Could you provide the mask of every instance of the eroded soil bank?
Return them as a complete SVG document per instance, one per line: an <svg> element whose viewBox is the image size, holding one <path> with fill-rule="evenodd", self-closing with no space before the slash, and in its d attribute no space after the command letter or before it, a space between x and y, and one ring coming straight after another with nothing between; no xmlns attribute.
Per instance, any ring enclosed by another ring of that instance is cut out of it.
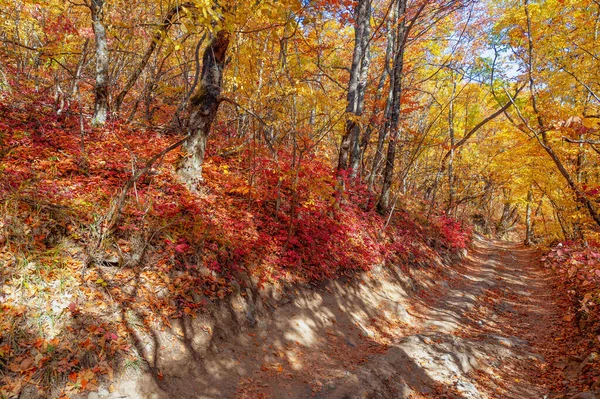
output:
<svg viewBox="0 0 600 399"><path fill-rule="evenodd" d="M139 337L138 348L148 366L129 370L108 389L98 391L99 397L142 398L420 398L518 398L569 397L578 392L569 392L569 368L556 363L566 344L558 338L562 319L558 296L548 272L541 269L537 252L517 245L477 239L466 257L451 268L441 267L409 274L393 269L378 269L351 283L336 281L318 290L300 289L281 295L260 295L249 290L236 296L209 315L184 320L169 331L158 331Z"/></svg>

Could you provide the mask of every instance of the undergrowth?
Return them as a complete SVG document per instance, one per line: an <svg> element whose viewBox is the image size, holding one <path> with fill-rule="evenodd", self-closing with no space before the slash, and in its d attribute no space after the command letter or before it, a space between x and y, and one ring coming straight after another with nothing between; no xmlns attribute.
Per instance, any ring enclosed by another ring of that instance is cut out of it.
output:
<svg viewBox="0 0 600 399"><path fill-rule="evenodd" d="M566 334L572 335L567 338L558 337L568 342L574 342L571 356L580 357L582 361L591 355L593 358L591 363L596 367L582 368L582 372L573 383L588 387L592 385L597 387L600 382L600 373L597 367L598 353L600 353L600 243L593 241L588 242L574 241L568 241L556 245L549 249L542 259L546 267L554 271L561 291L566 293L570 301L569 305L565 310L562 321L570 328L565 328Z"/></svg>
<svg viewBox="0 0 600 399"><path fill-rule="evenodd" d="M361 183L349 181L341 198L332 167L315 154L305 155L299 165L289 151L270 152L254 141L214 132L203 171L204 182L193 194L178 178L175 168L182 154L175 151L168 154L130 190L117 230L108 232L109 213L125 182L151 157L180 138L113 122L100 130L86 127L84 136L80 135L78 116L54 117L39 100L36 106L0 103L0 256L1 268L0 369L0 396L16 397L25 385L34 385L48 396L68 396L78 391L95 389L100 379L112 379L113 373L140 362L130 335L135 329L168 327L172 319L202 311L208 304L232 293L232 283L244 287L253 279L257 286L284 284L311 284L364 271L381 264L422 265L466 247L471 234L456 221L443 215L426 218L417 215L422 204L412 198L402 198L390 223L374 211L374 197Z"/></svg>

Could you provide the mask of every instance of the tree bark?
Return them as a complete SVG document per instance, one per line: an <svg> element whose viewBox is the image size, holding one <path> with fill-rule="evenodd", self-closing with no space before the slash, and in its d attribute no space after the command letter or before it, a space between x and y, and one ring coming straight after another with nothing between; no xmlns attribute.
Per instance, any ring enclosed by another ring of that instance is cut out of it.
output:
<svg viewBox="0 0 600 399"><path fill-rule="evenodd" d="M79 82L81 78L87 59L87 52L89 43L89 39L86 39L83 46L80 59L78 63L70 93L70 99L78 95L79 89ZM81 104L78 105L81 107Z"/></svg>
<svg viewBox="0 0 600 399"><path fill-rule="evenodd" d="M455 145L454 116L454 102L456 90L456 83L457 82L453 81L453 87L450 100L448 114L448 124L450 143L450 155L448 161L448 171L447 169L448 177L448 197L447 214L450 215L454 206L455 198L454 175L454 167Z"/></svg>
<svg viewBox="0 0 600 399"><path fill-rule="evenodd" d="M389 141L384 171L382 188L377 207L378 212L382 214L386 212L390 207L390 194L393 176L397 142L400 136L399 124L402 89L402 81L404 61L404 55L407 31L406 16L407 0L398 0L397 9L398 22L395 42L394 63L391 77L392 95L391 108L389 122L389 131L392 133Z"/></svg>
<svg viewBox="0 0 600 399"><path fill-rule="evenodd" d="M368 72L370 64L370 54L369 43L371 32L368 23L371 18L371 11L370 9L367 21L367 32L363 37L363 58L361 64L359 81L360 97L360 113L356 114L358 116L362 115L364 108L364 103L366 87L368 79ZM354 132L350 155L350 162L349 167L351 171L351 176L356 178L362 158L362 151L363 147L360 142L361 130L359 124L359 129Z"/></svg>
<svg viewBox="0 0 600 399"><path fill-rule="evenodd" d="M533 241L533 231L532 212L532 208L533 194L531 189L529 189L527 196L526 220L526 235L525 239L524 244L528 246L532 245Z"/></svg>
<svg viewBox="0 0 600 399"><path fill-rule="evenodd" d="M367 82L369 64L370 62L368 49L370 36L371 0L358 0L354 11L355 15L355 36L354 47L347 98L348 103L346 109L348 116L345 127L345 132L341 142L338 163L338 173L352 168L353 176L358 168L360 127L356 118L362 115L364 108L364 104L365 90Z"/></svg>
<svg viewBox="0 0 600 399"><path fill-rule="evenodd" d="M376 177L381 167L381 163L383 156L384 143L388 132L388 126L389 114L391 109L392 95L393 88L391 83L387 93L386 105L384 111L384 124L379 129L377 146L368 180L368 187L369 191L373 191ZM388 34L386 47L385 64L379 85L381 91L387 77L391 77L392 73L390 65L393 55L393 51L395 47L395 29L392 28L392 23L388 22ZM390 21L395 21L396 17L396 9L395 7L391 10Z"/></svg>
<svg viewBox="0 0 600 399"><path fill-rule="evenodd" d="M179 172L184 181L192 188L202 181L202 166L205 154L207 140L212 124L216 117L220 101L223 74L230 37L228 32L221 30L214 35L204 51L200 85L197 91L190 100L190 120L188 126L188 133L189 137L183 148L187 154L180 167Z"/></svg>
<svg viewBox="0 0 600 399"><path fill-rule="evenodd" d="M512 206L507 200L504 204L503 211L500 219L496 226L496 234L498 238L502 239L506 238L506 234L513 230L516 226L519 220L519 215L517 206Z"/></svg>
<svg viewBox="0 0 600 399"><path fill-rule="evenodd" d="M107 44L106 30L103 24L103 8L105 0L91 0L90 6L93 29L95 37L96 68L95 77L95 94L94 115L92 121L92 125L97 126L101 126L106 123L108 112L109 58Z"/></svg>

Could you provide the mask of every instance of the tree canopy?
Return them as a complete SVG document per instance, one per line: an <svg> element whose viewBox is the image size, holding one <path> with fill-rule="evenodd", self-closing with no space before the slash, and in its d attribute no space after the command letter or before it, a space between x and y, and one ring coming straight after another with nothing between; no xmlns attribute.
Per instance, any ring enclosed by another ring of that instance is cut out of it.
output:
<svg viewBox="0 0 600 399"><path fill-rule="evenodd" d="M262 285L285 279L310 283L366 270L399 254L416 262L427 252L409 244L412 236L441 251L466 248L470 229L499 238L523 241L527 245L574 241L593 246L600 231L600 46L600 3L596 0L266 0L248 1L218 0L0 0L0 198L5 209L0 217L0 243L15 266L55 262L58 237L68 237L73 244L69 262L79 265L84 282L89 271L95 286L111 285L91 265L125 264L134 269L150 256L156 268L145 276L176 288L172 299L140 294L145 303L160 303L166 317L195 311L189 292L194 285L203 287L209 297L222 298L234 290L229 284L247 270ZM122 291L110 295L131 301ZM199 277L196 271L204 267L211 271ZM173 278L172 270L189 275Z"/></svg>

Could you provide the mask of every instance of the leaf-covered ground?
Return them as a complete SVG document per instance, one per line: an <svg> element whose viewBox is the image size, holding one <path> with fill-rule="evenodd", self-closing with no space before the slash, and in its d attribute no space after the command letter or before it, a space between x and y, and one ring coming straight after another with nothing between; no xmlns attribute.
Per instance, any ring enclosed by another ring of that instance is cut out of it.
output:
<svg viewBox="0 0 600 399"><path fill-rule="evenodd" d="M423 264L467 246L470 233L448 217L422 212L423 205L401 197L397 212L390 222L374 212L372 195L361 185L349 181L343 197L339 197L332 169L319 160L328 154L306 155L299 165L287 151L272 153L216 129L204 168L204 184L193 194L178 180L175 170L181 154L172 151L130 189L117 229L108 231L117 199L126 181L152 157L180 138L120 124L111 124L99 130L85 125L81 134L79 115L57 118L43 102L0 103L0 205L1 312L0 325L0 394L16 398L24 387L34 386L47 396L69 396L82 391L95 389L101 381L110 381L119 370L143 367L131 330L167 327L181 316L202 313L206 305L253 285L259 288L294 284L317 285L324 281L367 271L386 262L404 266Z"/></svg>
<svg viewBox="0 0 600 399"><path fill-rule="evenodd" d="M546 271L557 277L556 288L568 298L563 305L560 322L564 327L563 333L555 339L565 342L565 353L560 366L567 373L570 386L591 387L596 390L600 389L600 324L600 246L595 242L564 242L556 245L549 249L542 258Z"/></svg>
<svg viewBox="0 0 600 399"><path fill-rule="evenodd" d="M599 361L592 356L585 360L570 356L573 333L561 323L568 300L557 279L540 263L538 252L516 244L491 241L477 237L467 256L450 268L442 264L413 267L402 275L395 267L379 268L352 280L328 282L320 290L296 289L274 301L266 295L263 306L272 310L258 315L255 323L249 323L244 314L251 300L233 301L230 309L241 318L227 321L227 311L219 317L201 317L181 320L171 331L155 332L154 340L145 351L152 368L118 379L116 397L195 398L377 398L386 399L409 398L570 398L579 392L595 391L590 377Z"/></svg>

